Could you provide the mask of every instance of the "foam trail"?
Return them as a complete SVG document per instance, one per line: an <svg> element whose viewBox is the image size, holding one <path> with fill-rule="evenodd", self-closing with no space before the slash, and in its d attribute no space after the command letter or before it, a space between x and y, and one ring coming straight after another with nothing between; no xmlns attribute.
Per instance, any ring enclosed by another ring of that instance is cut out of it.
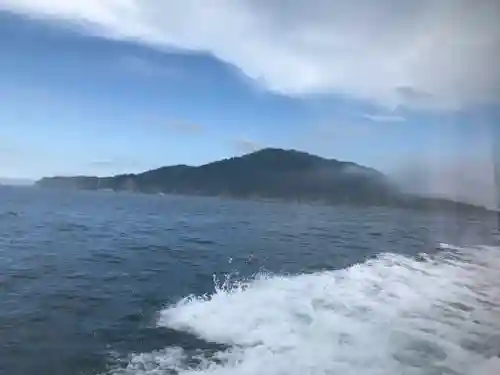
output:
<svg viewBox="0 0 500 375"><path fill-rule="evenodd" d="M342 270L293 276L261 275L249 281L225 281L212 296L185 299L161 312L158 324L195 335L205 340L229 345L230 349L211 355L200 353L194 360L179 348L168 348L162 351L135 355L125 369L115 370L114 374L157 375L161 374L264 375L394 375L398 374L413 375L481 375L500 374L500 361L494 357L500 353L500 287L498 279L500 268L500 249L494 247L462 248L443 244L444 252L435 257L422 256L423 261L392 254L382 254L376 259Z"/></svg>

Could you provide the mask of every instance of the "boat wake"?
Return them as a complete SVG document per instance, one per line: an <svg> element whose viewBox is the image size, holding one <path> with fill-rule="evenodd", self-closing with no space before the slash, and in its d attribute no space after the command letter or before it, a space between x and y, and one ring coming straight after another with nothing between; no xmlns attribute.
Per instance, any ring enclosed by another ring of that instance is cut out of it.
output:
<svg viewBox="0 0 500 375"><path fill-rule="evenodd" d="M488 247L463 248L442 244L442 251L433 256L423 255L417 259L393 254L382 254L378 257L342 270L290 276L258 275L250 280L227 280L216 284L216 292L212 295L199 297L191 296L161 311L157 325L192 334L208 342L228 345L224 350L188 352L176 347L131 356L125 368L110 370L113 375L205 374L222 375L336 375L389 375L393 374L426 375L448 374L459 375L479 375L500 373L500 282L500 248Z"/></svg>

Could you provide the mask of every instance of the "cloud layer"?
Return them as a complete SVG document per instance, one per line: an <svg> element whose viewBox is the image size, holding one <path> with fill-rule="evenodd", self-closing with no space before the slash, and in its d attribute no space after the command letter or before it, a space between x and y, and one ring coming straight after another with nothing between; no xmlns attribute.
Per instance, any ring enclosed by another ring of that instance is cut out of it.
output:
<svg viewBox="0 0 500 375"><path fill-rule="evenodd" d="M400 104L421 107L461 108L480 104L500 102L500 75L498 71L500 56L500 2L496 0L427 0L411 1L389 0L289 0L285 2L276 0L184 0L180 1L126 0L0 0L0 9L32 17L69 22L87 33L122 40L132 40L159 48L178 48L208 52L220 59L238 67L248 76L264 84L267 89L288 95L302 95L324 93L336 93L374 101L392 107Z"/></svg>

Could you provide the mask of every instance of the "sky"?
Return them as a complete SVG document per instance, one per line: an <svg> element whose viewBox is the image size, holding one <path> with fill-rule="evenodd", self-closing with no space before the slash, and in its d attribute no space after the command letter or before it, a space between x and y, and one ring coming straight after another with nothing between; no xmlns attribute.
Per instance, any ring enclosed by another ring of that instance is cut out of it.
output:
<svg viewBox="0 0 500 375"><path fill-rule="evenodd" d="M171 164L197 165L267 147L293 148L326 157L357 162L391 174L416 191L431 186L438 194L462 187L458 195L485 195L486 189L493 203L494 163L500 152L500 26L497 20L500 4L497 0L379 0L202 0L0 0L0 177L36 179L47 175L106 175L140 171Z"/></svg>

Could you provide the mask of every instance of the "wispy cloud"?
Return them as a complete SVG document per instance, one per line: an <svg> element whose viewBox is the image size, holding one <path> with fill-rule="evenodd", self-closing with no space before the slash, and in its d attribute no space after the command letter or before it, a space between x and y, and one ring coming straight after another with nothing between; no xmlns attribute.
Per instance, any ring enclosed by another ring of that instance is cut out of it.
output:
<svg viewBox="0 0 500 375"><path fill-rule="evenodd" d="M389 123L400 122L404 122L405 118L400 116L392 115L375 115L365 114L363 117L368 120L373 121L371 122Z"/></svg>
<svg viewBox="0 0 500 375"><path fill-rule="evenodd" d="M165 131L171 134L178 135L197 136L203 134L207 129L203 125L196 122L184 119L172 118L156 113L147 113L139 116L135 121L142 123L159 131Z"/></svg>
<svg viewBox="0 0 500 375"><path fill-rule="evenodd" d="M154 62L145 58L140 57L136 56L124 56L118 60L118 66L130 73L136 74L145 77L156 78L160 77L175 78L180 78L184 74L182 70L178 67L163 65L157 62Z"/></svg>
<svg viewBox="0 0 500 375"><path fill-rule="evenodd" d="M263 148L263 146L259 143L253 140L246 138L239 138L241 139L236 139L232 141L233 146L235 150L238 154L245 154L253 152Z"/></svg>
<svg viewBox="0 0 500 375"><path fill-rule="evenodd" d="M110 160L94 160L96 161L91 161L89 164L90 167L95 168L102 168L107 169L116 165L117 164L116 161Z"/></svg>
<svg viewBox="0 0 500 375"><path fill-rule="evenodd" d="M81 166L80 169L84 171L88 174L95 174L99 175L104 174L129 173L138 172L145 170L148 166L139 159L130 156L123 155L119 156L112 156L105 158L93 160L86 164Z"/></svg>
<svg viewBox="0 0 500 375"><path fill-rule="evenodd" d="M137 41L160 49L177 48L207 52L239 68L248 76L263 83L267 89L287 95L299 95L321 93L337 93L378 102L393 108L399 105L423 107L460 108L486 103L500 103L500 77L496 63L500 58L500 24L497 19L500 12L500 2L496 0L423 0L419 1L369 0L313 0L309 1L289 0L284 7L279 1L225 0L209 0L200 5L199 0L168 1L120 0L0 0L0 9L49 20L65 21L90 34L116 39Z"/></svg>
<svg viewBox="0 0 500 375"><path fill-rule="evenodd" d="M192 135L198 135L203 132L204 128L200 125L195 123L178 121L174 121L170 122L167 122L165 125L168 130L179 134Z"/></svg>

